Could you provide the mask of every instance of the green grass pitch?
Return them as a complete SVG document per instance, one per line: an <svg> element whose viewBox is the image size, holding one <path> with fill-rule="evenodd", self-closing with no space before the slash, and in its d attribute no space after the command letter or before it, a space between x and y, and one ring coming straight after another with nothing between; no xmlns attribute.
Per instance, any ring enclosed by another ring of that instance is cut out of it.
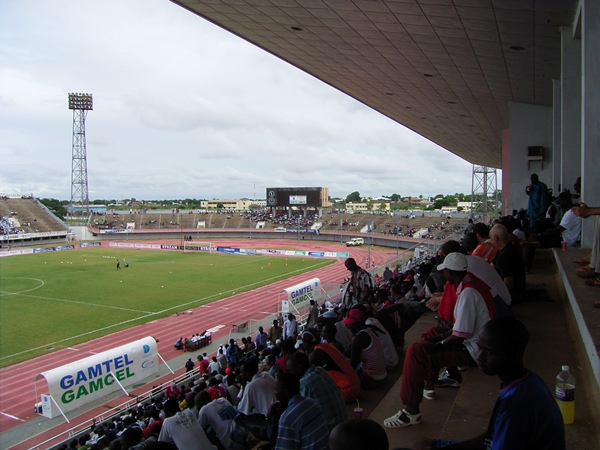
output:
<svg viewBox="0 0 600 450"><path fill-rule="evenodd" d="M0 367L26 360L54 349L66 347L142 323L157 319L232 295L272 283L329 264L331 260L299 257L230 255L219 253L206 253L98 248L92 248L0 258ZM116 269L117 258L121 263L121 270ZM126 261L130 267L123 267Z"/></svg>

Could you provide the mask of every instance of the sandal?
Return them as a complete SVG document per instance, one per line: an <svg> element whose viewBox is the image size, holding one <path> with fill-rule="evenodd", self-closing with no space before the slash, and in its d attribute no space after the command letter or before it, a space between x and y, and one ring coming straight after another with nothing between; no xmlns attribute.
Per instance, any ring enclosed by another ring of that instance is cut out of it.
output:
<svg viewBox="0 0 600 450"><path fill-rule="evenodd" d="M596 287L600 287L600 275L585 280L586 285Z"/></svg>
<svg viewBox="0 0 600 450"><path fill-rule="evenodd" d="M423 397L428 400L435 400L437 397L435 390L433 390L423 389Z"/></svg>
<svg viewBox="0 0 600 450"><path fill-rule="evenodd" d="M408 413L404 408L396 414L384 420L384 426L388 428L400 428L412 425L418 425L421 421L421 413L413 414Z"/></svg>
<svg viewBox="0 0 600 450"><path fill-rule="evenodd" d="M584 257L580 257L573 260L574 263L584 265L588 265L590 264L590 260L588 258Z"/></svg>
<svg viewBox="0 0 600 450"><path fill-rule="evenodd" d="M581 278L592 278L596 276L596 274L595 269L588 265L588 266L578 268L576 271L576 275Z"/></svg>

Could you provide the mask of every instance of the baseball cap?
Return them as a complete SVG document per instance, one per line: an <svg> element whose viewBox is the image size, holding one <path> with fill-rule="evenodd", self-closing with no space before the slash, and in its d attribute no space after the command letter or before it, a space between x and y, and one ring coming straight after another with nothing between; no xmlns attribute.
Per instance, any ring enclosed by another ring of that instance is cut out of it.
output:
<svg viewBox="0 0 600 450"><path fill-rule="evenodd" d="M357 309L351 309L348 313L347 317L343 319L343 323L348 325L349 324L353 324L357 322L364 322L365 320L365 315L361 310Z"/></svg>
<svg viewBox="0 0 600 450"><path fill-rule="evenodd" d="M438 265L437 268L440 271L446 269L454 271L467 271L467 267L468 267L466 255L461 253L455 252L447 255L446 256L442 264Z"/></svg>

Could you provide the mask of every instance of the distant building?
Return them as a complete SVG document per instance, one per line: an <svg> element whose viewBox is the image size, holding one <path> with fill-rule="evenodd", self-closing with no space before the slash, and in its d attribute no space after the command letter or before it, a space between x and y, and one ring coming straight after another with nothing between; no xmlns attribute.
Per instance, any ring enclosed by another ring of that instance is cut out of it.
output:
<svg viewBox="0 0 600 450"><path fill-rule="evenodd" d="M348 211L350 210L354 212L375 212L382 211L381 207L382 201L373 201L369 210L367 202L350 202L346 203L346 210ZM391 208L390 207L390 202L382 202L385 206L384 211L388 212Z"/></svg>
<svg viewBox="0 0 600 450"><path fill-rule="evenodd" d="M217 209L219 205L222 205L222 208L228 210L249 210L254 201L250 199L246 198L234 200L218 199L208 200L204 200L200 202L200 208L203 209Z"/></svg>

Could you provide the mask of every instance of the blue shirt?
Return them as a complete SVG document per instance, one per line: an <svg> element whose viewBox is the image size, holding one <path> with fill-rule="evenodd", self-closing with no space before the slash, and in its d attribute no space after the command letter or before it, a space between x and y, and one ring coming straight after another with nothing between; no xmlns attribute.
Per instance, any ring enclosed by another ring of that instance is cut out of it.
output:
<svg viewBox="0 0 600 450"><path fill-rule="evenodd" d="M327 450L329 430L324 416L321 410L314 400L302 396L298 394L291 398L286 409L282 414L279 421L278 434L275 450L298 450L302 449L309 450Z"/></svg>
<svg viewBox="0 0 600 450"><path fill-rule="evenodd" d="M257 333L255 340L256 346L257 348L261 346L261 345L265 348L267 347L268 335L265 331Z"/></svg>
<svg viewBox="0 0 600 450"><path fill-rule="evenodd" d="M536 374L528 371L525 376L502 389L494 407L486 435L485 446L486 450L514 450L525 449L548 450L566 450L563 420L560 411L552 393L543 380Z"/></svg>

